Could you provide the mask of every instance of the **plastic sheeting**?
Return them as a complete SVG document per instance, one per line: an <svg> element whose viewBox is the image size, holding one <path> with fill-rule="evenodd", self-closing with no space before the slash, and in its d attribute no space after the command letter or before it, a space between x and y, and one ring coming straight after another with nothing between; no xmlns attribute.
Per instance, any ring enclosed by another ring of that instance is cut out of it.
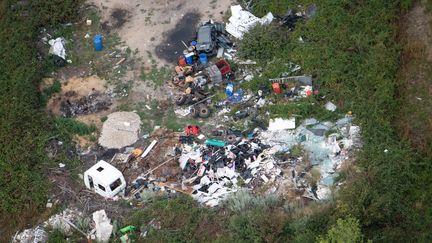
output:
<svg viewBox="0 0 432 243"><path fill-rule="evenodd" d="M235 37L235 38L242 39L244 33L248 32L250 28L254 26L259 23L263 25L267 25L271 23L274 17L272 13L270 12L261 19L255 16L251 13L247 11L242 9L241 5L235 5L231 7L231 11L232 15L229 19L229 23L226 26L226 31Z"/></svg>
<svg viewBox="0 0 432 243"><path fill-rule="evenodd" d="M64 38L60 37L59 38L53 39L52 39L47 43L49 43L51 47L50 48L49 53L60 57L65 60L66 60L66 56L65 43Z"/></svg>

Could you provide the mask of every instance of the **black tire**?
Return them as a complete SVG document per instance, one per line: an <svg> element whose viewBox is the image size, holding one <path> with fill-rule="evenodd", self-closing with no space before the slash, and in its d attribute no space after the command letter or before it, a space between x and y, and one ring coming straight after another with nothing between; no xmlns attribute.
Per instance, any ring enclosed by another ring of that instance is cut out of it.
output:
<svg viewBox="0 0 432 243"><path fill-rule="evenodd" d="M184 104L187 98L188 97L184 95L182 96L177 97L175 103L177 104L175 105L182 106Z"/></svg>
<svg viewBox="0 0 432 243"><path fill-rule="evenodd" d="M198 107L192 107L191 110L190 110L193 117L196 118L199 116L199 111Z"/></svg>
<svg viewBox="0 0 432 243"><path fill-rule="evenodd" d="M210 111L208 107L206 106L199 106L198 108L199 112L199 116L202 118L208 118L210 115Z"/></svg>
<svg viewBox="0 0 432 243"><path fill-rule="evenodd" d="M235 135L231 134L226 137L226 141L231 144L232 143L234 143L237 139L237 137Z"/></svg>

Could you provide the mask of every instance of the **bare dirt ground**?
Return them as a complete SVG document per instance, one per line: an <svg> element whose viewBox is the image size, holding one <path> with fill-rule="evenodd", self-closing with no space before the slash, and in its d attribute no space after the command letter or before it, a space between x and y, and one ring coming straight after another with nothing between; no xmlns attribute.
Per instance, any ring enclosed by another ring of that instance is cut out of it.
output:
<svg viewBox="0 0 432 243"><path fill-rule="evenodd" d="M132 0L127 1L117 0L112 0L108 1L100 0L91 0L90 2L100 8L102 15L102 21L105 26L111 27L114 31L118 32L120 36L132 50L138 49L140 55L144 61L148 61L149 57L161 56L157 47L163 45L170 47L176 46L180 50L185 49L180 40L188 41L190 37L186 33L178 39L166 39L171 31L175 30L178 24L186 23L189 25L187 29L194 31L197 24L202 21L206 21L210 19L221 21L225 13L231 4L232 0ZM167 64L172 65L171 60L157 58L161 64Z"/></svg>
<svg viewBox="0 0 432 243"><path fill-rule="evenodd" d="M397 119L397 124L403 137L407 139L417 148L426 153L432 153L431 149L432 139L432 101L430 98L432 94L432 12L426 7L432 5L431 0L421 0L416 2L410 11L405 14L401 21L400 32L400 41L403 46L402 64L400 69L399 78L401 82L399 90L399 94L401 101L401 110L400 115Z"/></svg>

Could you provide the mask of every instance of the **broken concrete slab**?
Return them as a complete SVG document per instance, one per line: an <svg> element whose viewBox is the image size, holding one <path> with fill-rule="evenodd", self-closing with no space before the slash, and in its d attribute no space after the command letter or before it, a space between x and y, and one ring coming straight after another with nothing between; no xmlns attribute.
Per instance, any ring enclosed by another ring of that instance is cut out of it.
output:
<svg viewBox="0 0 432 243"><path fill-rule="evenodd" d="M139 115L133 112L116 112L109 115L107 119L104 123L102 129L101 135L99 139L98 143L102 146L109 149L119 149L134 144L138 139L138 135L140 130L141 122Z"/></svg>

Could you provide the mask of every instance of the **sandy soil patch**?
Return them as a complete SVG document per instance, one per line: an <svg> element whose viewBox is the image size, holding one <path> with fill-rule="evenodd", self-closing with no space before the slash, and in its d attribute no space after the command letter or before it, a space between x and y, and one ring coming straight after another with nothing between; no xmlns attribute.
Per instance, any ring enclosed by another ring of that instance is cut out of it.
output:
<svg viewBox="0 0 432 243"><path fill-rule="evenodd" d="M202 21L207 21L209 18L217 21L222 21L223 16L231 4L232 0L139 0L132 0L128 1L116 0L107 1L99 0L92 0L89 2L95 5L101 10L104 26L118 32L122 40L133 50L138 49L141 56L145 62L150 56L154 57L158 54L157 46L161 44L182 49L183 45L180 39L175 39L167 40L166 37L176 26L182 19L191 24L190 29L195 30L195 25ZM171 64L170 60L160 59L160 63L165 64ZM188 41L190 37L182 37L184 41ZM194 13L191 19L191 13Z"/></svg>

